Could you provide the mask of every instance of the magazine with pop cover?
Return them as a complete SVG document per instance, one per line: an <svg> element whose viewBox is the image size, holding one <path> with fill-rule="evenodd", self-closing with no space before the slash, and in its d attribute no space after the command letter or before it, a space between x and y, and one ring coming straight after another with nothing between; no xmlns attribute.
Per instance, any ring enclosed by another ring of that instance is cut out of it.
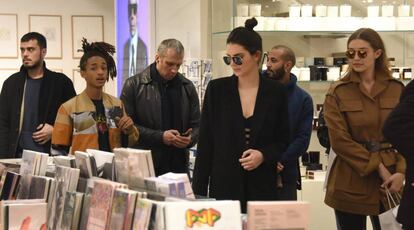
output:
<svg viewBox="0 0 414 230"><path fill-rule="evenodd" d="M211 229L218 230L242 230L240 205L239 201L186 201L182 202L165 202L165 222L166 230L188 230L186 229L203 230Z"/></svg>

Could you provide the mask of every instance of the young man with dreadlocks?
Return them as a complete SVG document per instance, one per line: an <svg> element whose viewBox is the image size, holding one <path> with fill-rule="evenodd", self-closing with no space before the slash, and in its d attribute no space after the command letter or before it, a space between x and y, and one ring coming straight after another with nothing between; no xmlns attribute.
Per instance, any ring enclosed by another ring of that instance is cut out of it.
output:
<svg viewBox="0 0 414 230"><path fill-rule="evenodd" d="M85 90L80 94L65 103L59 108L52 137L52 147L60 154L74 153L76 151L84 151L88 148L110 151L117 147L124 146L133 146L137 141L139 136L138 129L133 125L133 121L125 112L121 100L114 97L103 92L103 88L108 79L108 75L113 79L116 75L116 68L114 60L112 56L115 52L115 48L110 44L103 42L96 42L88 43L86 39L83 39L82 49L84 53L80 61L81 76L86 80L87 85Z"/></svg>

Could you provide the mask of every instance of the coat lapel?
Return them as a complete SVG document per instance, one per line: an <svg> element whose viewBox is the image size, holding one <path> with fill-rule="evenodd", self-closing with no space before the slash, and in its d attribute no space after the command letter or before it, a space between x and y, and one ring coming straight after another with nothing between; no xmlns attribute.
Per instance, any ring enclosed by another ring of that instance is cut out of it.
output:
<svg viewBox="0 0 414 230"><path fill-rule="evenodd" d="M380 73L381 74L377 74L376 81L372 90L372 97L375 98L379 95L384 91L385 91L388 86L389 82L389 80L392 78L388 76Z"/></svg>
<svg viewBox="0 0 414 230"><path fill-rule="evenodd" d="M232 130L236 144L237 148L243 151L245 150L245 146L244 125L244 119L243 114L240 97L238 90L238 79L234 74L231 78L231 84L229 88L230 93L229 102L229 113L229 119L233 120L235 121L230 123L233 124ZM238 156L241 156L241 152L237 152Z"/></svg>
<svg viewBox="0 0 414 230"><path fill-rule="evenodd" d="M265 83L264 85L263 79L261 76L259 82L259 87L256 99L253 118L252 122L251 133L251 137L250 142L252 146L255 146L257 139L257 137L263 125L267 111L268 107L265 106L269 103L266 103L267 99L266 94L267 90L269 90Z"/></svg>
<svg viewBox="0 0 414 230"><path fill-rule="evenodd" d="M20 73L20 75L18 79L17 90L18 94L17 95L19 96L18 100L21 104L24 96L24 94L23 96L25 84L27 75L25 71L21 70Z"/></svg>

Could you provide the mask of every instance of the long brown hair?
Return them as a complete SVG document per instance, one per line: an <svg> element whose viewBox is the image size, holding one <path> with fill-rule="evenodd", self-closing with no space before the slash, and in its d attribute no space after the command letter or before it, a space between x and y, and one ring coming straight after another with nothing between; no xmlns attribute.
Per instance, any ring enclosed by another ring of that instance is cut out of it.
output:
<svg viewBox="0 0 414 230"><path fill-rule="evenodd" d="M391 77L391 74L389 68L389 62L387 57L384 43L379 34L374 30L370 28L361 28L357 30L348 38L347 45L348 48L350 42L356 39L360 39L365 41L368 42L375 52L376 51L380 49L382 50L382 51L381 55L375 60L375 72L377 73L381 73ZM355 71L350 67L347 71L343 79L348 79L350 75Z"/></svg>

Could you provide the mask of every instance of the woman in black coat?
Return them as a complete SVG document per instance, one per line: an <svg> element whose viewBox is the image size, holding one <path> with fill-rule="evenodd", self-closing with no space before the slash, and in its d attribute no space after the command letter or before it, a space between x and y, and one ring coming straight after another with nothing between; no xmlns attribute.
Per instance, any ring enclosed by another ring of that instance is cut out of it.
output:
<svg viewBox="0 0 414 230"><path fill-rule="evenodd" d="M258 23L254 18L246 21L246 27L235 28L228 37L226 50L227 56L223 57L226 64L231 66L234 72L232 76L211 81L208 86L205 96L201 120L197 153L193 178L193 189L195 194L206 196L209 189L208 196L220 200L240 200L242 211L246 212L246 202L250 200L276 200L276 180L277 176L276 165L278 161L288 144L289 133L288 120L287 97L284 87L275 81L259 76L259 69L262 53L262 44L260 35L252 29Z"/></svg>
<svg viewBox="0 0 414 230"><path fill-rule="evenodd" d="M400 102L394 110L389 116L384 126L383 131L384 135L389 142L405 157L407 165L406 174L406 179L403 194L398 213L397 220L403 224L403 229L411 230L414 229L414 217L412 213L414 210L414 81L411 81L401 95Z"/></svg>

